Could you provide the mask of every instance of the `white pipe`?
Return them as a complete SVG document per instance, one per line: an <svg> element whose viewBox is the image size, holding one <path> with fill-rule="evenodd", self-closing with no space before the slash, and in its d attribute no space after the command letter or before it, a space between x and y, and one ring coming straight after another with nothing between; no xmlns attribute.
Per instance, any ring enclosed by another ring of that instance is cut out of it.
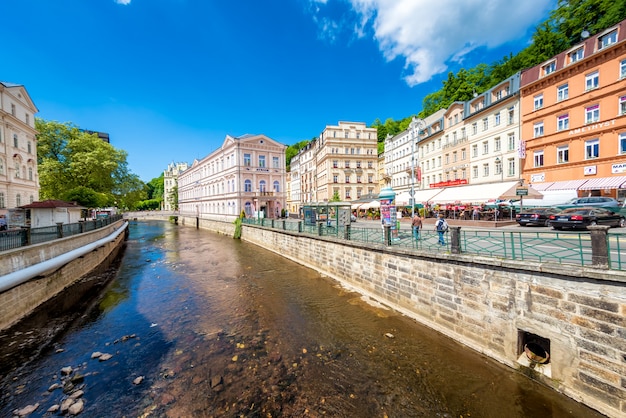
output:
<svg viewBox="0 0 626 418"><path fill-rule="evenodd" d="M50 259L0 277L0 292L6 291L35 277L45 275L46 272L53 271L74 260L90 252L115 240L128 226L128 222L126 222L120 228L108 236L92 243Z"/></svg>

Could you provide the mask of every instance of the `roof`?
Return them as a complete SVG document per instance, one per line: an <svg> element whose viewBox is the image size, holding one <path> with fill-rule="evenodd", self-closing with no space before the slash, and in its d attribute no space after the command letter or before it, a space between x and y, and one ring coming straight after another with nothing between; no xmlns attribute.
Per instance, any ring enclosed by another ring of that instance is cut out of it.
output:
<svg viewBox="0 0 626 418"><path fill-rule="evenodd" d="M1 84L8 88L15 87L21 87L24 85L12 83L8 82L0 81L0 85Z"/></svg>
<svg viewBox="0 0 626 418"><path fill-rule="evenodd" d="M41 201L30 203L32 204L20 206L20 208L26 209L41 208L68 208L87 209L84 207L79 205L75 202L68 202L60 200L44 200L46 201Z"/></svg>

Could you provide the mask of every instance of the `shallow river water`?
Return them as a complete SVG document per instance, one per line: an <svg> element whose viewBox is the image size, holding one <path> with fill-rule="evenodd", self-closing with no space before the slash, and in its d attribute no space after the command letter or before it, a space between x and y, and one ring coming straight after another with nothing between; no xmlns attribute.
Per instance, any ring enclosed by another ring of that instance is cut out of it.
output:
<svg viewBox="0 0 626 418"><path fill-rule="evenodd" d="M343 289L333 281L262 248L221 235L162 222L133 222L125 254L117 273L101 299L38 357L9 371L3 380L0 416L8 416L29 406L38 406L29 416L59 416L60 412L45 412L81 389L83 409L79 416L92 417L444 417L456 418L503 417L598 417L602 415L442 336L397 313L365 302L359 295ZM92 353L110 354L108 361ZM31 330L17 328L10 332L27 333ZM63 375L62 368L71 367L70 375Z"/></svg>

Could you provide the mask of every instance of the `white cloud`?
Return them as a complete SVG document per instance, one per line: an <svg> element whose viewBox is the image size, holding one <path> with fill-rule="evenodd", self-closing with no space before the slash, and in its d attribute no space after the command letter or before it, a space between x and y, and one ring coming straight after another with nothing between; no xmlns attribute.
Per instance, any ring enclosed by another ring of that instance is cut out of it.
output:
<svg viewBox="0 0 626 418"><path fill-rule="evenodd" d="M131 2L131 0L113 0L116 2L114 3L125 5L129 5Z"/></svg>
<svg viewBox="0 0 626 418"><path fill-rule="evenodd" d="M480 47L493 48L521 38L529 30L547 17L546 13L554 7L554 0L528 0L522 1L500 0L348 0L357 16L357 22L353 30L358 37L373 36L385 58L390 61L398 58L404 59L406 72L405 81L411 86L428 81L435 75L446 71L449 62L462 62L468 53ZM317 1L316 6L321 7L324 3Z"/></svg>

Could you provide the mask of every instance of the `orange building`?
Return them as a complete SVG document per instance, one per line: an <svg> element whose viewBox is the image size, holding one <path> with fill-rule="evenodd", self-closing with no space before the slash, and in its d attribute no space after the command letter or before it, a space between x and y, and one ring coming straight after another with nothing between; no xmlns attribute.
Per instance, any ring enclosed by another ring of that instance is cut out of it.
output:
<svg viewBox="0 0 626 418"><path fill-rule="evenodd" d="M522 138L526 156L522 161L522 177L534 187L545 192L569 190L580 196L609 196L623 201L626 197L626 20L588 39L541 64L521 72L521 100Z"/></svg>

